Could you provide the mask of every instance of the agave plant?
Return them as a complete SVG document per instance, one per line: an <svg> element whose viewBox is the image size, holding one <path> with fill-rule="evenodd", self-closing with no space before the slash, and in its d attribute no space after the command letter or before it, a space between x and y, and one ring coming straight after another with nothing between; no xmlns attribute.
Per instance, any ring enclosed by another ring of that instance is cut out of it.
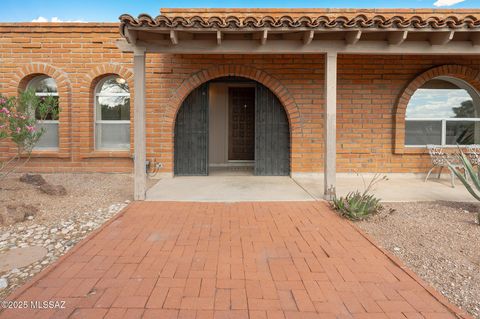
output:
<svg viewBox="0 0 480 319"><path fill-rule="evenodd" d="M361 193L358 191L348 193L345 197L335 198L333 201L333 208L342 216L351 220L361 220L371 215L376 213L382 209L382 205L380 204L380 200L373 195L369 194L365 192Z"/></svg>
<svg viewBox="0 0 480 319"><path fill-rule="evenodd" d="M476 199L480 202L480 180L471 163L467 156L466 156L461 149L459 154L463 168L464 168L465 173L463 173L456 168L450 163L448 163L450 169L459 179L464 185L470 194Z"/></svg>
<svg viewBox="0 0 480 319"><path fill-rule="evenodd" d="M450 163L448 163L450 169L459 179L469 192L476 200L480 201L480 179L474 169L470 161L461 149L459 154L464 171L464 174L456 168ZM477 217L477 222L480 226L480 212L478 212Z"/></svg>

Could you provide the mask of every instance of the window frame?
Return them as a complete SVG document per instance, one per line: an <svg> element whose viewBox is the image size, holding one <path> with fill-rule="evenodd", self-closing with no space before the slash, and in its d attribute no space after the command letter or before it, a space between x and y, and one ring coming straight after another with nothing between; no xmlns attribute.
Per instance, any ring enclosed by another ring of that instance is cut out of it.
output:
<svg viewBox="0 0 480 319"><path fill-rule="evenodd" d="M476 118L468 117L470 118L450 118L444 117L432 118L428 117L414 118L410 118L406 117L406 115L410 101L409 101L407 105L405 116L405 128L408 121L416 121L437 122L441 122L441 134L440 132L441 143L438 145L447 148L452 148L458 146L455 144L446 144L446 132L447 122L480 122L480 115ZM470 84L465 81L458 78L447 76L438 76L428 80L426 83L432 80L441 80L449 82L455 85L460 89L466 90L475 105L475 100L480 101L480 95ZM407 132L405 131L403 147L408 148L413 148L426 147L426 145L418 144L406 144ZM419 89L421 89L417 88L414 93ZM410 97L413 98L414 94Z"/></svg>
<svg viewBox="0 0 480 319"><path fill-rule="evenodd" d="M128 147L124 148L111 148L99 147L97 144L97 132L100 130L97 130L97 124L129 124L129 138L131 131L131 120L106 120L98 119L97 111L99 106L98 103L98 97L112 97L127 96L131 99L130 87L128 87L129 93L100 93L101 88L106 81L111 78L124 78L118 75L108 75L99 80L95 87L94 92L94 108L93 143L93 147L95 151L118 151L120 152L129 151L131 147L131 137L129 140ZM129 108L129 112L131 112L131 102Z"/></svg>
<svg viewBox="0 0 480 319"><path fill-rule="evenodd" d="M414 121L437 122L441 122L441 141L440 146L449 148L450 147L457 147L457 144L446 144L446 126L447 122L480 122L480 117L478 118L405 118L405 124L409 121ZM421 144L416 145L410 144L409 145L405 144L404 147L411 148L426 147L426 144L423 145ZM468 145L470 144L465 144Z"/></svg>
<svg viewBox="0 0 480 319"><path fill-rule="evenodd" d="M26 88L35 90L35 96L39 97L52 96L57 96L59 101L58 85L56 81L53 77L47 75L41 74L43 75L37 75L28 81ZM45 79L50 78L55 82L57 92L37 92L33 86L35 81L41 81L41 79ZM51 147L42 147L36 146L32 149L35 151L58 151L60 147L60 113L57 120L43 120L42 122L46 124L57 124L57 146ZM35 114L32 115L35 119L37 124L39 120L35 118ZM60 109L60 102L58 106Z"/></svg>

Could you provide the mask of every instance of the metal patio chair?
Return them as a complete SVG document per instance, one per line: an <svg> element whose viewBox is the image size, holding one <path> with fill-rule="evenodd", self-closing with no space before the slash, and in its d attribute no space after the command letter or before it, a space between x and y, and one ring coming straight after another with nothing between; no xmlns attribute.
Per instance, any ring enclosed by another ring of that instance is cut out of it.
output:
<svg viewBox="0 0 480 319"><path fill-rule="evenodd" d="M451 154L445 153L442 147L437 145L427 145L427 147L431 160L433 166L428 172L424 182L427 182L428 179L433 170L438 167L440 169L438 173L438 177L440 179L443 168L446 167L450 171L452 187L455 187L455 174L450 168L448 164L450 163L454 168L464 168L459 157L457 154Z"/></svg>
<svg viewBox="0 0 480 319"><path fill-rule="evenodd" d="M465 146L466 150L465 153L468 158L473 166L477 166L477 168L479 167L480 163L480 145L478 144L470 144L472 145L467 145Z"/></svg>

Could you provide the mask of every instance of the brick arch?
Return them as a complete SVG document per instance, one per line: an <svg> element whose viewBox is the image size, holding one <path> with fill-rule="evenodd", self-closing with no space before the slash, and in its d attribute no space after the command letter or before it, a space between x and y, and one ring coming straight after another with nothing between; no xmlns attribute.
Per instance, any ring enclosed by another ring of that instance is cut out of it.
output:
<svg viewBox="0 0 480 319"><path fill-rule="evenodd" d="M80 142L81 153L87 154L94 151L94 124L94 113L95 89L98 83L106 76L115 75L119 76L125 79L128 85L130 93L130 116L132 124L133 122L133 102L134 94L133 71L118 64L102 64L88 71L82 78L79 84L79 91L87 97L79 107L81 108L81 112L88 115L78 122L79 132L88 132L87 142L85 143ZM130 139L133 141L133 129L131 129ZM133 146L131 142L131 150Z"/></svg>
<svg viewBox="0 0 480 319"><path fill-rule="evenodd" d="M302 125L301 114L297 105L292 95L286 87L278 80L264 71L248 66L243 66L229 64L225 65L221 65L200 71L192 75L183 81L170 97L165 110L163 122L165 122L163 134L169 137L169 142L167 146L169 150L169 163L171 163L171 167L165 167L173 171L174 151L174 128L177 113L183 102L192 91L204 83L217 78L228 76L235 76L247 78L258 82L262 84L273 92L280 101L284 108L289 122L290 134L290 172L292 173L296 164L297 159L292 156L293 150L298 148L301 144L302 132Z"/></svg>
<svg viewBox="0 0 480 319"><path fill-rule="evenodd" d="M167 105L166 118L172 119L172 130L174 128L176 115L182 103L191 92L202 84L214 79L227 76L234 76L247 78L259 82L269 89L278 97L286 112L289 121L291 135L302 131L302 127L301 114L297 105L293 97L286 87L281 82L264 71L249 66L227 65L221 65L215 67L197 72L184 81L173 93Z"/></svg>
<svg viewBox="0 0 480 319"><path fill-rule="evenodd" d="M395 131L394 152L397 154L403 154L405 150L404 148L405 138L405 117L408 104L415 91L425 84L428 81L440 76L447 76L463 80L464 81L480 92L480 71L461 65L443 65L434 67L420 74L405 87L398 99L395 109L394 117Z"/></svg>
<svg viewBox="0 0 480 319"><path fill-rule="evenodd" d="M9 92L12 96L17 95L20 91L25 90L28 84L35 76L44 75L48 76L54 79L56 83L58 92L60 112L59 113L59 146L58 153L64 157L71 152L71 112L72 86L67 74L61 69L46 63L30 63L17 70L11 79L9 87Z"/></svg>
<svg viewBox="0 0 480 319"><path fill-rule="evenodd" d="M15 92L10 93L17 93L22 90L26 89L28 82L36 76L41 75L46 75L54 79L57 85L58 92L60 101L66 99L68 104L70 101L72 88L71 87L71 83L69 79L67 74L60 69L48 64L44 63L31 63L24 66L18 70L16 72L12 78L10 83L10 87L15 89Z"/></svg>
<svg viewBox="0 0 480 319"><path fill-rule="evenodd" d="M96 67L85 74L80 85L83 92L89 92L93 90L100 79L106 76L111 75L117 75L123 78L127 81L130 91L134 90L133 89L133 74L131 70L124 67L118 64L103 64Z"/></svg>

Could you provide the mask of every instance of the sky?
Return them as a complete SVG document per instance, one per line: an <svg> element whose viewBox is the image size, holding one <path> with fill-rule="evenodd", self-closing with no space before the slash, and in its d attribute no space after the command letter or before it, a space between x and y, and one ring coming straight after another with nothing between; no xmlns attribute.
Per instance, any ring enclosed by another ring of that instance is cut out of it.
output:
<svg viewBox="0 0 480 319"><path fill-rule="evenodd" d="M452 108L461 106L462 102L473 99L465 89L418 89L413 95L409 102L406 113L406 118L446 118L455 117L455 114Z"/></svg>
<svg viewBox="0 0 480 319"><path fill-rule="evenodd" d="M0 14L0 22L25 22L36 21L40 22L53 21L57 22L68 21L99 22L116 22L121 14L126 13L137 16L141 13L146 13L152 16L158 15L160 8L174 7L178 8L187 7L203 7L207 8L224 7L238 8L247 7L276 7L283 8L296 7L309 8L313 7L322 8L451 8L480 8L480 0L371 0L367 1L349 0L304 0L300 2L291 0L245 0L241 1L221 0L180 0L172 1L150 0L83 0L79 1L57 0L0 0L1 7Z"/></svg>

